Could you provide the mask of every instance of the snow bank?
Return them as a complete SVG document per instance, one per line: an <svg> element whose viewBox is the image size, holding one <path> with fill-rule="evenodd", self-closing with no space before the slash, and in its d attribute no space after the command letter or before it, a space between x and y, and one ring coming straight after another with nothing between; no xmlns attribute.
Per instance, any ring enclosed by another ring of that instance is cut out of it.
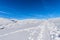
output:
<svg viewBox="0 0 60 40"><path fill-rule="evenodd" d="M60 35L60 18L56 18L42 19L28 19L20 20L14 19L0 18L0 39L3 40L30 40L28 39L33 40L34 39L35 40L40 40L38 39L45 40L57 40L57 37L59 39L57 36L58 36L59 33ZM52 38L49 36L54 34L55 36L52 36ZM52 39L55 37L56 39ZM43 34L42 35L42 33L43 33ZM57 34L58 35L56 35L56 34ZM45 36L45 37L44 38L44 36ZM30 38L31 37L33 38ZM39 37L40 37L40 38L39 39ZM48 38L47 39L47 37L48 37ZM37 39L35 39L35 38L36 38Z"/></svg>

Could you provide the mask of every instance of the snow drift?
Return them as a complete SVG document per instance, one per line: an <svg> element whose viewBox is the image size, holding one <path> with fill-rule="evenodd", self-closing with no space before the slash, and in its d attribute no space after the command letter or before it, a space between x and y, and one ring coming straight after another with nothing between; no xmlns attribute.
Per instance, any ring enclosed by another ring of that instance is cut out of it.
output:
<svg viewBox="0 0 60 40"><path fill-rule="evenodd" d="M55 34L60 34L60 18L50 18L50 19L24 19L24 20L17 20L17 19L7 19L7 18L0 18L0 40L39 40L40 39L40 40L60 40L57 36L58 35L54 36L51 38L50 35L54 34L55 35ZM46 37L44 37L45 35ZM31 33L33 33L31 34ZM42 33L44 33L42 34ZM47 30L48 30L48 31ZM35 33L35 34L34 34ZM54 38L55 37L55 38ZM54 39L53 38L54 38Z"/></svg>

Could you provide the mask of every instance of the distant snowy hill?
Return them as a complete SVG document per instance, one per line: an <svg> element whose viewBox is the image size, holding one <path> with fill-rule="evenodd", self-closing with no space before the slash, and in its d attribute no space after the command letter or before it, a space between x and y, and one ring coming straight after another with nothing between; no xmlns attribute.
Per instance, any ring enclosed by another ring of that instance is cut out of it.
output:
<svg viewBox="0 0 60 40"><path fill-rule="evenodd" d="M60 40L59 36L60 38L59 34L60 36L60 18L56 18L44 19L28 19L20 20L14 19L0 18L0 40Z"/></svg>

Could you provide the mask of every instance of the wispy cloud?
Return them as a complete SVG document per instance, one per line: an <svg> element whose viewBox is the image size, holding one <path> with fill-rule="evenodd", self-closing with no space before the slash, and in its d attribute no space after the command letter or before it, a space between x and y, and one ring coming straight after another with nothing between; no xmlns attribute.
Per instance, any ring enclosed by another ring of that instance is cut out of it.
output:
<svg viewBox="0 0 60 40"><path fill-rule="evenodd" d="M2 11L0 11L0 15L1 13L4 14L9 14L9 13Z"/></svg>

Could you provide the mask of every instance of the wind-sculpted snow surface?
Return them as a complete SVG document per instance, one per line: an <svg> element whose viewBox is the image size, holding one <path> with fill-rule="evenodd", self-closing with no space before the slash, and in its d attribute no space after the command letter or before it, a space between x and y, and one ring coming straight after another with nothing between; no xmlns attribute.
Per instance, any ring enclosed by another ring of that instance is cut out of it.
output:
<svg viewBox="0 0 60 40"><path fill-rule="evenodd" d="M60 18L56 18L44 19L28 19L20 20L14 19L0 18L0 40L60 40Z"/></svg>

